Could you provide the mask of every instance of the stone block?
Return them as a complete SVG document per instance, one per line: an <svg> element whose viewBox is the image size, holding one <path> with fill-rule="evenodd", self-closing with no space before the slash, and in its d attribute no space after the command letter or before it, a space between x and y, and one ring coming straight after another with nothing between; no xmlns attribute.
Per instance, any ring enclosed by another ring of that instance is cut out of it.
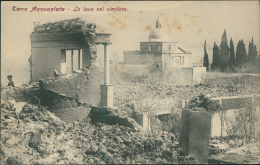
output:
<svg viewBox="0 0 260 165"><path fill-rule="evenodd" d="M44 79L42 85L42 89L45 91L51 91L47 93L49 94L54 93L52 94L56 95L64 96L64 98L70 98L76 100L80 103L85 103L91 105L98 105L100 101L100 69L98 65L99 64L93 64L90 71L86 68L82 69L84 71L79 71L70 75L65 76L60 78L61 79L54 79L50 80L48 79Z"/></svg>
<svg viewBox="0 0 260 165"><path fill-rule="evenodd" d="M211 137L220 137L221 135L221 113L217 112L212 114L211 129Z"/></svg>
<svg viewBox="0 0 260 165"><path fill-rule="evenodd" d="M129 117L121 117L117 115L117 108L113 107L114 108L106 107L91 107L91 110L88 117L91 119L91 123L93 124L100 123L104 123L108 125L114 125L119 124L117 125L128 127L137 130L141 130L141 129L140 125L137 124L134 119L132 119Z"/></svg>
<svg viewBox="0 0 260 165"><path fill-rule="evenodd" d="M146 132L150 130L151 130L150 125L150 121L148 116L144 113L136 113L134 116L135 121L141 126L143 131Z"/></svg>
<svg viewBox="0 0 260 165"><path fill-rule="evenodd" d="M180 136L179 144L182 149L183 153L182 151L183 156L192 156L196 158L199 164L203 164L208 163L209 145L210 134L211 128L211 120L212 114L203 109L192 110L188 109L183 109L181 117L181 121Z"/></svg>
<svg viewBox="0 0 260 165"><path fill-rule="evenodd" d="M113 85L102 85L100 86L101 92L101 98L100 105L103 106L109 107L113 107Z"/></svg>

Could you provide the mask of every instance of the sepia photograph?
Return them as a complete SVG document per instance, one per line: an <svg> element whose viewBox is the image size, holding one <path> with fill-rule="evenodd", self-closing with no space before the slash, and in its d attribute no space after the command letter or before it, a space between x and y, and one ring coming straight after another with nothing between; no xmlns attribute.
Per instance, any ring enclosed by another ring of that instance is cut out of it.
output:
<svg viewBox="0 0 260 165"><path fill-rule="evenodd" d="M260 111L260 90L259 86L260 76L260 0L250 1L1 1L1 109L0 164L116 164L260 164Z"/></svg>

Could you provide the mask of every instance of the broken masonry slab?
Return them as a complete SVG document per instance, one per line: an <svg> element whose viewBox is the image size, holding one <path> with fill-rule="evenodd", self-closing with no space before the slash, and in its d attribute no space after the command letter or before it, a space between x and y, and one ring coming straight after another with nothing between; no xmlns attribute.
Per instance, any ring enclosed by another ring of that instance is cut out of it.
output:
<svg viewBox="0 0 260 165"><path fill-rule="evenodd" d="M118 113L118 108L116 107L99 106L92 106L91 108L91 112L97 114L112 114L114 115Z"/></svg>
<svg viewBox="0 0 260 165"><path fill-rule="evenodd" d="M181 119L180 136L179 145L182 149L182 156L192 156L196 158L198 162L198 163L207 164L208 162L209 147L209 143L211 127L211 120L212 114L204 109L200 108L195 108L194 110L188 109L184 109L182 110Z"/></svg>
<svg viewBox="0 0 260 165"><path fill-rule="evenodd" d="M100 68L98 64L94 63L90 69L90 70L85 68L81 70L83 71L82 72L76 73L71 74L71 76L66 75L68 76L61 77L58 79L54 78L50 80L50 78L43 79L42 87L43 91L45 91L50 95L56 95L58 100L62 102L64 102L61 100L76 100L73 102L77 102L92 105L98 105L100 101ZM57 102L54 106L59 109L59 103ZM70 108L68 107L64 107L61 103L60 108Z"/></svg>
<svg viewBox="0 0 260 165"><path fill-rule="evenodd" d="M91 119L91 123L93 124L102 123L109 125L114 125L118 124L118 125L127 127L132 128L132 129L141 131L142 129L140 125L133 119L129 117L124 117L118 116L118 109L115 107L96 106L92 106L88 117Z"/></svg>
<svg viewBox="0 0 260 165"><path fill-rule="evenodd" d="M50 111L56 115L54 116L56 116L63 121L68 124L71 123L76 122L74 121L85 119L89 114L91 108L89 106L85 105L86 106L74 107L68 108L54 109Z"/></svg>

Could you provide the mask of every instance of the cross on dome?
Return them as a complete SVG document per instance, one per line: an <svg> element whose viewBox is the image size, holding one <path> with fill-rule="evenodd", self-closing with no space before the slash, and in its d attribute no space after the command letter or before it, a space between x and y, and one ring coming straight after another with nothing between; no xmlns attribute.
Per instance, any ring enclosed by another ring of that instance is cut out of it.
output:
<svg viewBox="0 0 260 165"><path fill-rule="evenodd" d="M161 27L161 22L159 20L159 15L158 18L156 22L156 28L151 31L149 35L149 42L162 42L167 41L169 40L168 35L168 33L162 28Z"/></svg>

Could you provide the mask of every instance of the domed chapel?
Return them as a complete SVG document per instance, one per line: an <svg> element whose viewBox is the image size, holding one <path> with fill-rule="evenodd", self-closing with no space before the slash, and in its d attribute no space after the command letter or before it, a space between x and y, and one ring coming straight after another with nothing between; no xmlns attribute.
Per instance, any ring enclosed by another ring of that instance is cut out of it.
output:
<svg viewBox="0 0 260 165"><path fill-rule="evenodd" d="M140 42L140 51L124 51L124 64L127 65L155 65L157 68L162 67L192 67L191 58L191 52L183 50L182 48L178 47L178 42L174 42L170 41L167 31L162 28L161 23L158 16L158 20L156 22L156 27L149 33L148 42Z"/></svg>

